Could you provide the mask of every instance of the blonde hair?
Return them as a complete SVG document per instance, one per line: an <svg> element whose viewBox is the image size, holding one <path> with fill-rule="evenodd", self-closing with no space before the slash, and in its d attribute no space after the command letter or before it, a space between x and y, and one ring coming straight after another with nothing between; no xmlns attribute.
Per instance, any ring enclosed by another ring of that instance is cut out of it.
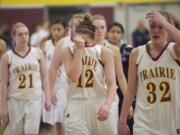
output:
<svg viewBox="0 0 180 135"><path fill-rule="evenodd" d="M91 16L91 14L89 13L76 13L78 14L74 14L71 18L69 22L69 26L73 25L72 24L73 19L76 19L80 21L83 21L85 16Z"/></svg>
<svg viewBox="0 0 180 135"><path fill-rule="evenodd" d="M91 19L92 21L99 20L104 20L106 23L106 20L104 16L99 14L96 14L92 16Z"/></svg>

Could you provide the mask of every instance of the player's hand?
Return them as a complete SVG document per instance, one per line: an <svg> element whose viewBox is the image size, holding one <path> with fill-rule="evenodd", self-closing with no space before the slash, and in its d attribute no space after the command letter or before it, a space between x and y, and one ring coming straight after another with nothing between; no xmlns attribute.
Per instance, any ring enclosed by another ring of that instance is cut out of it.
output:
<svg viewBox="0 0 180 135"><path fill-rule="evenodd" d="M159 13L158 11L152 10L151 11L147 13L146 18L146 20L147 18L149 22L155 22L161 24L162 26L166 26L164 25L168 22L167 21L164 16Z"/></svg>
<svg viewBox="0 0 180 135"><path fill-rule="evenodd" d="M99 110L97 114L97 116L98 114L97 119L101 121L105 121L108 117L110 112L110 109L111 107L109 103L104 103L100 109Z"/></svg>
<svg viewBox="0 0 180 135"><path fill-rule="evenodd" d="M84 49L85 47L85 41L80 35L76 35L74 39L74 43L75 43L77 49Z"/></svg>
<svg viewBox="0 0 180 135"><path fill-rule="evenodd" d="M129 125L123 124L119 124L118 127L118 135L130 135L130 130L128 126Z"/></svg>
<svg viewBox="0 0 180 135"><path fill-rule="evenodd" d="M49 97L49 96L45 98L45 109L46 111L50 111L51 109L51 101Z"/></svg>
<svg viewBox="0 0 180 135"><path fill-rule="evenodd" d="M128 116L129 119L133 117L133 115L134 111L132 106L131 105Z"/></svg>

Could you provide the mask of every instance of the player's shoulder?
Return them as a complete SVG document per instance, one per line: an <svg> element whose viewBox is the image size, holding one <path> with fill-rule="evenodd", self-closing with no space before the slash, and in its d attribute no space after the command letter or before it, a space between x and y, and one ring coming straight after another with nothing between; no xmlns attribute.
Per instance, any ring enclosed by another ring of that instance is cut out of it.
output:
<svg viewBox="0 0 180 135"><path fill-rule="evenodd" d="M114 53L119 53L120 52L119 47L113 44L109 43L109 47L113 52Z"/></svg>
<svg viewBox="0 0 180 135"><path fill-rule="evenodd" d="M46 51L44 50L48 50L51 46L53 46L52 40L50 39L48 40L46 40L41 46L41 50Z"/></svg>
<svg viewBox="0 0 180 135"><path fill-rule="evenodd" d="M139 49L138 51L139 48L137 47L135 48L133 48L130 55L133 56L138 56Z"/></svg>
<svg viewBox="0 0 180 135"><path fill-rule="evenodd" d="M111 49L100 45L101 47L101 52L104 54L112 54L110 55L114 54Z"/></svg>
<svg viewBox="0 0 180 135"><path fill-rule="evenodd" d="M0 39L0 45L2 46L6 46L6 44L4 40Z"/></svg>
<svg viewBox="0 0 180 135"><path fill-rule="evenodd" d="M66 36L62 38L58 41L58 42L56 46L56 48L58 48L62 49L68 47L73 45L71 44L74 44L70 37L71 36Z"/></svg>

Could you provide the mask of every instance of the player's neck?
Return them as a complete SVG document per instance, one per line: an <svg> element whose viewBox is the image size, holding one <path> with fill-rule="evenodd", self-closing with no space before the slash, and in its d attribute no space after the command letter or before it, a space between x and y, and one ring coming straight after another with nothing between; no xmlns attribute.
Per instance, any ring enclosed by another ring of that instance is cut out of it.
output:
<svg viewBox="0 0 180 135"><path fill-rule="evenodd" d="M96 43L100 45L104 45L105 43L105 39L98 39L100 40L96 40Z"/></svg>
<svg viewBox="0 0 180 135"><path fill-rule="evenodd" d="M17 52L27 52L28 48L29 49L28 45L16 45L15 50Z"/></svg>
<svg viewBox="0 0 180 135"><path fill-rule="evenodd" d="M57 44L59 40L52 40L54 46L56 46L56 44Z"/></svg>
<svg viewBox="0 0 180 135"><path fill-rule="evenodd" d="M155 44L157 43L152 43L150 48L157 51L162 51L163 48L164 50L164 48L167 44L167 42L160 42L162 43L159 43Z"/></svg>

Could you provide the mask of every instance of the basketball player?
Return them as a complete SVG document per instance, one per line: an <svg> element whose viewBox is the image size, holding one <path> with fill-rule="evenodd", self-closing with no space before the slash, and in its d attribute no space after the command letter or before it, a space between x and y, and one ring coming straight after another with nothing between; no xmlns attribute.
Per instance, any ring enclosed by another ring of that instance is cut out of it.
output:
<svg viewBox="0 0 180 135"><path fill-rule="evenodd" d="M99 45L96 45L94 41L95 27L90 20L86 17L83 22L82 22L77 26L74 41L75 45L66 47L63 52L63 61L69 81L69 87L67 93L67 104L65 112L65 135L117 135L117 127L115 123L115 119L110 109L115 96L115 89L116 89L114 69L114 63L112 55L109 50Z"/></svg>
<svg viewBox="0 0 180 135"><path fill-rule="evenodd" d="M68 85L67 80L67 78L64 67L62 63L62 56L64 48L64 47L68 45L69 46L74 44L71 37L72 37L73 33L74 33L74 29L76 28L79 23L79 22L83 20L84 14L75 14L70 21L70 27L68 35L69 33L69 35L65 37L60 39L57 44L54 50L54 51L51 62L49 68L49 76L50 88L52 91L52 100L53 104L57 106L57 112L59 116L58 116L61 120L61 128L60 126L56 126L57 131L57 134L59 134L63 132L63 128L64 112L65 107L66 103L66 94ZM54 85L56 81L56 76L57 78L59 68L61 68L61 70L59 73L60 78L61 82L60 83L56 83L58 88L63 89L58 91L61 93L62 90L62 96L61 96L58 98L55 91Z"/></svg>
<svg viewBox="0 0 180 135"><path fill-rule="evenodd" d="M133 50L130 56L129 71L128 89L123 102L123 105L119 122L119 131L120 135L126 135L126 126L128 107L131 105L133 97L136 95L136 105L134 119L134 131L133 135L175 135L180 134L179 130L180 128L180 119L179 115L180 109L179 87L180 71L179 64L180 66L180 31L170 24L170 17L167 13L163 12L154 11L150 11L147 15L147 19L149 20L150 34L151 42L146 45L133 49ZM168 36L172 36L171 37L175 43L168 43Z"/></svg>
<svg viewBox="0 0 180 135"><path fill-rule="evenodd" d="M105 38L107 30L106 22L105 18L101 15L94 15L92 18L93 24L96 26L97 30L96 28L95 39L96 43L101 45L107 48L110 48L114 56L115 66L116 75L123 94L123 96L127 88L127 82L123 72L121 56L120 55L119 48L114 46L115 45L112 45L105 40Z"/></svg>
<svg viewBox="0 0 180 135"><path fill-rule="evenodd" d="M63 66L61 65L59 69L59 72L55 83L56 97L58 98L57 102L55 106L55 109L51 109L51 112L46 112L49 117L51 118L47 118L43 121L53 125L54 125L54 121L55 123L56 135L60 135L62 134L63 112L60 111L63 110L64 112L65 105L63 101L66 101L67 79L65 71ZM66 35L67 31L67 27L66 23L60 20L54 20L50 25L50 29L51 39L45 42L44 47L43 45L43 50L45 54L46 60L48 67L50 66L50 62L51 62L55 46L57 45L58 41L64 37ZM51 120L48 120L49 119Z"/></svg>
<svg viewBox="0 0 180 135"><path fill-rule="evenodd" d="M2 83L1 87L2 93L2 110L0 117L2 119L9 118L9 122L7 127L3 135L23 135L21 134L30 135L39 135L39 126L41 114L42 89L44 89L46 102L45 103L45 108L49 111L51 106L50 101L48 89L48 81L46 68L44 55L39 49L35 48L29 46L29 31L26 25L20 22L18 22L13 25L11 33L14 44L14 49L8 51L2 56L1 67Z"/></svg>
<svg viewBox="0 0 180 135"><path fill-rule="evenodd" d="M95 34L95 39L96 43L101 45L105 47L110 49L112 52L114 57L115 67L115 72L118 83L121 89L123 95L125 94L127 87L127 83L123 70L122 66L122 62L120 53L119 48L111 44L105 40L105 38L107 30L106 22L105 18L101 15L95 15L91 17L93 18L92 19L93 23L96 27L97 28ZM119 100L117 95L116 94L116 99L113 105L112 109L116 112L117 118L118 119L118 106ZM132 107L130 109L129 116L130 118L133 114L133 109ZM118 124L118 120L117 121Z"/></svg>

